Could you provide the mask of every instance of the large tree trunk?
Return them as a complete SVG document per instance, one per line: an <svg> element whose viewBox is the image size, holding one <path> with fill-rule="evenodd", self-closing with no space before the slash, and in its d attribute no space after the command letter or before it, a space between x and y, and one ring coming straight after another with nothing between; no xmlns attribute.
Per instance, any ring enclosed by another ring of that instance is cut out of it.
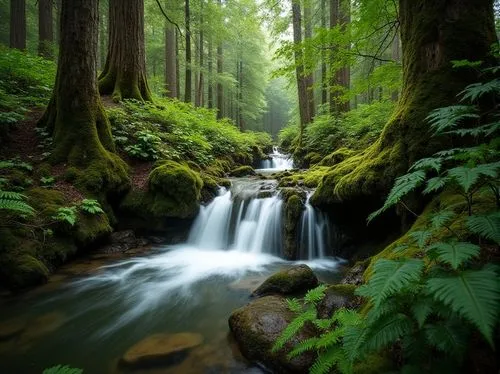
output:
<svg viewBox="0 0 500 374"><path fill-rule="evenodd" d="M188 103L191 102L192 90L192 78L191 55L191 42L190 19L190 0L185 0L185 50L185 58L186 62L185 71L185 87L184 101Z"/></svg>
<svg viewBox="0 0 500 374"><path fill-rule="evenodd" d="M106 63L102 73L99 78L99 89L102 94L112 94L114 100L119 101L126 98L151 101L152 97L147 82L145 58L144 33L144 0L109 0L109 32L108 53Z"/></svg>
<svg viewBox="0 0 500 374"><path fill-rule="evenodd" d="M214 99L213 78L213 58L212 49L213 51L212 38L210 34L208 44L208 97L207 99L208 103L208 108L211 109L214 107L214 102L213 104Z"/></svg>
<svg viewBox="0 0 500 374"><path fill-rule="evenodd" d="M295 46L295 50L294 54L296 69L296 75L298 94L299 107L300 123L300 127L298 147L301 148L304 130L306 125L311 122L311 115L309 109L310 109L307 88L307 80L304 74L304 67L302 45L301 47L302 39L302 30L301 13L299 0L295 0L292 4L292 14L293 34L293 38Z"/></svg>
<svg viewBox="0 0 500 374"><path fill-rule="evenodd" d="M165 29L165 88L167 92L167 96L172 98L176 98L178 94L177 91L177 86L176 63L177 58L176 53L176 32L174 26L167 21Z"/></svg>
<svg viewBox="0 0 500 374"><path fill-rule="evenodd" d="M321 53L321 104L324 105L328 102L328 95L327 88L328 84L327 77L327 60L326 62L327 56L325 49ZM326 19L327 15L326 10L326 0L321 0L321 28L326 30Z"/></svg>
<svg viewBox="0 0 500 374"><path fill-rule="evenodd" d="M199 56L198 60L199 66L199 71L197 88L196 97L196 106L203 106L204 104L203 96L204 90L204 78L203 73L204 55L203 57L204 51L204 44L203 21L203 15L201 15L200 20L199 44ZM200 6L202 7L203 2ZM203 9L200 10L203 11Z"/></svg>
<svg viewBox="0 0 500 374"><path fill-rule="evenodd" d="M222 83L220 81L220 76L223 72L223 52L222 41L219 41L217 47L217 74L218 76L216 89L217 103L217 119L222 119L224 116L223 108L224 110L224 95ZM222 0L218 0L218 6L222 8Z"/></svg>
<svg viewBox="0 0 500 374"><path fill-rule="evenodd" d="M53 0L38 0L39 12L39 40L38 51L39 55L47 58L52 59L53 57Z"/></svg>
<svg viewBox="0 0 500 374"><path fill-rule="evenodd" d="M98 91L96 77L97 38L98 26L98 0L63 0L61 16L61 36L57 74L53 95L45 113L37 125L46 127L52 134L54 147L50 158L53 163L63 162L73 166L86 169L82 177L82 187L97 193L112 190L116 191L127 187L128 181L125 163L116 156L109 123L105 114Z"/></svg>
<svg viewBox="0 0 500 374"><path fill-rule="evenodd" d="M467 85L479 79L474 69L453 69L451 61L458 60L483 61L487 65L494 62L490 52L490 47L496 40L493 12L493 0L399 0L399 7L403 61L403 87L397 108L377 141L364 152L337 165L323 179L312 200L315 204L346 203L368 199L378 205L378 200L388 193L396 177L406 172L411 164L423 157L431 155L442 146L446 139L438 138L431 138L428 123L425 118L433 109L457 102L456 95Z"/></svg>
<svg viewBox="0 0 500 374"><path fill-rule="evenodd" d="M26 50L26 5L25 0L10 0L10 47L22 50Z"/></svg>
<svg viewBox="0 0 500 374"><path fill-rule="evenodd" d="M396 30L392 44L391 49L391 57L394 62L399 63L401 62L401 52L400 43L399 30ZM397 101L399 97L399 92L396 90L390 94L393 101Z"/></svg>
<svg viewBox="0 0 500 374"><path fill-rule="evenodd" d="M340 0L339 7L339 20L342 27L342 31L346 33L351 17L351 0ZM350 88L350 68L348 65L344 65L337 73L337 81L339 85L343 88L342 95ZM350 101L343 98L337 103L337 112L346 112L350 110ZM341 48L350 49L350 45L345 45Z"/></svg>
<svg viewBox="0 0 500 374"><path fill-rule="evenodd" d="M312 51L310 46L307 43L304 49L304 65L307 72L305 79L306 79L307 95L307 101L309 106L308 111L311 122L315 115L315 107L314 94L313 85L314 87L313 68L314 68L311 63L312 57ZM304 3L304 38L306 42L312 40L312 18L310 5L307 0Z"/></svg>

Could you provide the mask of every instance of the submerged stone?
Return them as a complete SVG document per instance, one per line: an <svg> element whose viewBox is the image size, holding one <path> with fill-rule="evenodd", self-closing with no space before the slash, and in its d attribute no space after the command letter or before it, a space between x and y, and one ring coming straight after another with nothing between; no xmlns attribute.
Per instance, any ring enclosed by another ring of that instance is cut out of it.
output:
<svg viewBox="0 0 500 374"><path fill-rule="evenodd" d="M243 307L233 311L229 319L229 325L243 355L250 361L260 363L278 373L307 373L308 369L315 360L316 354L309 352L290 359L286 356L298 342L314 336L315 331L312 326L306 325L296 334L290 340L283 349L276 352L271 351L274 344L288 324L295 318L295 314L288 309L286 299L279 296L267 296L255 300Z"/></svg>
<svg viewBox="0 0 500 374"><path fill-rule="evenodd" d="M137 369L146 367L175 365L181 362L187 357L189 350L202 344L203 338L200 334L194 333L179 333L175 334L157 334L147 337L136 344L129 349L120 360L120 364L127 367Z"/></svg>
<svg viewBox="0 0 500 374"><path fill-rule="evenodd" d="M309 266L302 264L277 272L264 281L265 282L252 292L252 296L258 296L270 294L275 294L288 295L307 291L319 285L318 279Z"/></svg>
<svg viewBox="0 0 500 374"><path fill-rule="evenodd" d="M0 324L0 341L3 341L11 339L16 336L23 332L26 326L26 321L21 319L14 319L8 320Z"/></svg>

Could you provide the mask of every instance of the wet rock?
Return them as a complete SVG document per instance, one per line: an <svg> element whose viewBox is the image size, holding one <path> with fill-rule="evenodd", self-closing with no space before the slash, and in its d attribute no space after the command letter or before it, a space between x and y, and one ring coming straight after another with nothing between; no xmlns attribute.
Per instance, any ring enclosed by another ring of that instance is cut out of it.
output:
<svg viewBox="0 0 500 374"><path fill-rule="evenodd" d="M149 244L148 240L144 238L137 238L132 230L126 230L122 231L113 232L110 236L110 240L109 244L101 249L100 252L109 254L112 253L122 253L134 248L145 246Z"/></svg>
<svg viewBox="0 0 500 374"><path fill-rule="evenodd" d="M337 309L346 308L351 309L355 309L359 307L361 302L360 297L355 296L354 293L356 286L343 284L329 286L326 290L324 297L317 307L318 317L324 319L331 317Z"/></svg>
<svg viewBox="0 0 500 374"><path fill-rule="evenodd" d="M288 324L294 319L295 315L289 310L285 298L278 296L267 296L255 300L243 307L233 311L229 319L229 325L243 355L250 361L260 363L278 373L307 373L308 369L315 359L315 354L309 352L288 360L287 355L298 342L314 336L315 332L312 326L306 325L287 343L283 349L277 352L272 352L271 348Z"/></svg>
<svg viewBox="0 0 500 374"><path fill-rule="evenodd" d="M192 333L178 333L176 334L157 334L150 336L131 347L120 360L120 365L134 369L145 368L149 367L174 365L180 363L188 356L189 350L202 344L203 338L200 334Z"/></svg>
<svg viewBox="0 0 500 374"><path fill-rule="evenodd" d="M296 260L299 256L298 249L298 233L300 222L300 218L305 207L305 192L294 188L282 188L280 192L283 198L284 203L283 216L283 243L284 257L289 260Z"/></svg>
<svg viewBox="0 0 500 374"><path fill-rule="evenodd" d="M365 271L367 266L364 262L357 262L352 268L348 270L346 274L343 278L340 283L342 284L353 285L359 285L363 284L363 275Z"/></svg>
<svg viewBox="0 0 500 374"><path fill-rule="evenodd" d="M236 168L230 171L230 176L237 177L242 177L250 175L254 175L256 174L254 170L251 166L245 165Z"/></svg>
<svg viewBox="0 0 500 374"><path fill-rule="evenodd" d="M266 280L266 276L256 276L254 277L249 277L231 282L228 286L231 289L239 291L246 291L251 292L254 290Z"/></svg>
<svg viewBox="0 0 500 374"><path fill-rule="evenodd" d="M306 265L302 264L277 272L264 281L265 282L252 292L252 296L260 296L268 294L273 294L288 295L307 291L319 285L318 279L311 268Z"/></svg>
<svg viewBox="0 0 500 374"><path fill-rule="evenodd" d="M148 235L147 240L153 244L157 245L164 244L166 243L168 239L164 237L158 236L149 236Z"/></svg>
<svg viewBox="0 0 500 374"><path fill-rule="evenodd" d="M0 341L3 341L11 339L23 332L26 326L26 321L21 319L14 319L8 320L0 324Z"/></svg>

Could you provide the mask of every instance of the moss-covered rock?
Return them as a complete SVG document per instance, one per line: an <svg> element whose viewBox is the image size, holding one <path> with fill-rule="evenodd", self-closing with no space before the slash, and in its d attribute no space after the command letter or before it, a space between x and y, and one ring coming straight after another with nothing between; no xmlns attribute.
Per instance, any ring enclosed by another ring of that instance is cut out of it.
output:
<svg viewBox="0 0 500 374"><path fill-rule="evenodd" d="M301 265L293 266L288 269L280 271L272 275L263 282L257 289L252 292L252 296L259 296L271 294L288 295L300 293L303 293L315 287L319 284L318 280L311 268L303 264Z"/></svg>
<svg viewBox="0 0 500 374"><path fill-rule="evenodd" d="M334 166L352 156L356 153L355 151L348 148L343 147L338 149L330 154L324 157L319 163L319 165L324 166Z"/></svg>
<svg viewBox="0 0 500 374"><path fill-rule="evenodd" d="M287 358L287 354L301 341L314 336L315 330L307 324L293 336L283 349L277 352L272 352L271 348L286 327L294 319L295 314L290 311L284 298L277 296L266 296L257 299L243 307L233 311L229 319L229 326L238 344L243 355L250 361L260 363L278 373L307 373L316 356L314 353L305 353L292 359Z"/></svg>
<svg viewBox="0 0 500 374"><path fill-rule="evenodd" d="M313 165L317 164L321 161L323 157L319 153L315 152L309 152L304 158L304 162L308 165Z"/></svg>
<svg viewBox="0 0 500 374"><path fill-rule="evenodd" d="M330 167L318 166L313 166L312 168L302 171L298 171L285 173L278 175L279 183L279 187L285 187L304 186L309 188L313 188L317 187L323 177L328 171Z"/></svg>
<svg viewBox="0 0 500 374"><path fill-rule="evenodd" d="M108 236L113 231L106 213L93 214L83 213L79 213L74 233L74 237L76 244L80 247L85 247L93 243L100 241Z"/></svg>
<svg viewBox="0 0 500 374"><path fill-rule="evenodd" d="M250 175L255 175L255 171L251 166L245 165L244 165L231 170L230 175L234 177L242 177Z"/></svg>
<svg viewBox="0 0 500 374"><path fill-rule="evenodd" d="M325 291L325 295L321 301L317 306L318 318L326 319L331 317L336 310L342 308L355 309L361 305L361 298L354 295L354 292L357 286L342 284L330 285Z"/></svg>
<svg viewBox="0 0 500 374"><path fill-rule="evenodd" d="M166 218L191 218L195 216L199 208L199 204L201 196L201 190L203 186L203 181L199 173L192 170L187 166L173 161L165 161L158 166L150 173L148 181L148 189L145 191L133 190L128 193L120 206L126 213L135 215L149 222L153 218L157 219Z"/></svg>
<svg viewBox="0 0 500 374"><path fill-rule="evenodd" d="M304 209L305 199L305 194L303 191L297 193L297 189L282 189L281 192L283 196L284 205L283 212L283 253L285 258L289 260L294 260L299 258L298 233L300 222L300 218ZM293 194L292 191L296 191Z"/></svg>

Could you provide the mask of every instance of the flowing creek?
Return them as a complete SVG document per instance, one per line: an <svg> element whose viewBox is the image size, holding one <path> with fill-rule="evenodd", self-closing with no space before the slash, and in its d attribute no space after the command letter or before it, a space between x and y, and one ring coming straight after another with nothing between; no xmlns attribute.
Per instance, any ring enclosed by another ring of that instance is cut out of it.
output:
<svg viewBox="0 0 500 374"><path fill-rule="evenodd" d="M313 268L322 281L332 281L338 278L337 270L340 260L326 256L330 238L328 218L307 203L301 219L300 244L301 261L291 262L282 259L282 200L274 190L275 182L241 178L234 181L230 191L221 189L219 196L201 210L191 229L188 241L180 245L159 246L146 253L126 257L87 261L83 260L63 267L47 285L20 296L0 299L0 373L41 373L43 369L59 364L65 364L84 369L85 374L116 373L263 373L262 369L249 365L241 356L229 336L227 320L231 311L247 303L251 292L268 276L275 271L297 263L305 263ZM188 332L201 334L204 342L192 350L184 360L175 365L144 370L124 371L118 363L126 351L136 343L154 334Z"/></svg>

